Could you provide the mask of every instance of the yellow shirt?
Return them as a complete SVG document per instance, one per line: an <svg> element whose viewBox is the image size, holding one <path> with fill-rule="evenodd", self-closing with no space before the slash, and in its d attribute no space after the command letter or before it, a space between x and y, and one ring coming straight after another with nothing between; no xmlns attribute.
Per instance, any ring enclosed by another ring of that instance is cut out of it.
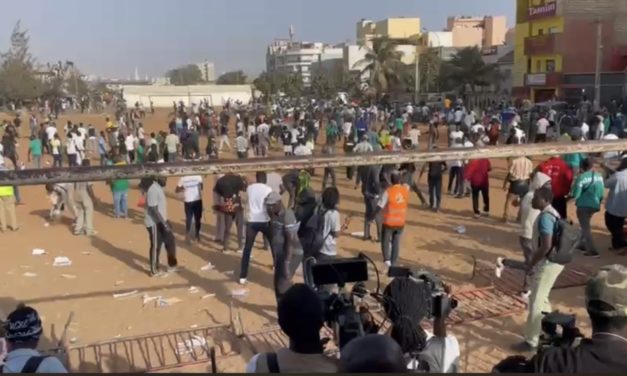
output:
<svg viewBox="0 0 627 376"><path fill-rule="evenodd" d="M10 197L14 195L14 190L13 186L0 186L0 197Z"/></svg>

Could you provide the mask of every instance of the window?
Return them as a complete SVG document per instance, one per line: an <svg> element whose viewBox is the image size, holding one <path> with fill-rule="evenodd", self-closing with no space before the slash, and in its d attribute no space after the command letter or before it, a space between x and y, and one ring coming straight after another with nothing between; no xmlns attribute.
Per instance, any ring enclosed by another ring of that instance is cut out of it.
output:
<svg viewBox="0 0 627 376"><path fill-rule="evenodd" d="M537 60L535 66L536 64L535 68L535 72L537 72L535 73L542 72L542 62L541 60Z"/></svg>
<svg viewBox="0 0 627 376"><path fill-rule="evenodd" d="M546 60L546 72L552 73L550 72L555 72L556 66L555 60L551 60Z"/></svg>
<svg viewBox="0 0 627 376"><path fill-rule="evenodd" d="M559 31L557 27L552 27L548 28L548 33L550 34L554 34L559 33Z"/></svg>
<svg viewBox="0 0 627 376"><path fill-rule="evenodd" d="M539 36L544 35L544 29L540 29L539 28L538 33Z"/></svg>

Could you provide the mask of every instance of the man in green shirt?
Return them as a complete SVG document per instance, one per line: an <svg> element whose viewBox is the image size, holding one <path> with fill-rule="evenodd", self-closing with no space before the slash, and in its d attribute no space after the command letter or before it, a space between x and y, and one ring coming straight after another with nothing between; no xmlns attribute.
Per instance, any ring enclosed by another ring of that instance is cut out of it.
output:
<svg viewBox="0 0 627 376"><path fill-rule="evenodd" d="M41 140L34 135L31 135L30 138L28 154L28 159L29 163L32 160L35 168L40 169L41 167L42 148L42 144Z"/></svg>
<svg viewBox="0 0 627 376"><path fill-rule="evenodd" d="M145 140L141 139L136 149L136 158L135 163L138 164L143 164L145 160Z"/></svg>
<svg viewBox="0 0 627 376"><path fill-rule="evenodd" d="M113 195L114 213L115 218L128 218L128 199L129 181L126 179L117 179L110 182L111 190ZM125 165L125 163L121 157L117 156L115 161L115 165L118 166Z"/></svg>
<svg viewBox="0 0 627 376"><path fill-rule="evenodd" d="M572 187L570 194L576 202L578 220L582 230L582 242L581 247L585 248L584 255L592 257L598 258L599 254L593 241L591 230L591 219L594 214L600 210L601 203L604 193L604 181L602 176L595 171L593 164L589 159L583 159L580 165L581 173L576 179Z"/></svg>

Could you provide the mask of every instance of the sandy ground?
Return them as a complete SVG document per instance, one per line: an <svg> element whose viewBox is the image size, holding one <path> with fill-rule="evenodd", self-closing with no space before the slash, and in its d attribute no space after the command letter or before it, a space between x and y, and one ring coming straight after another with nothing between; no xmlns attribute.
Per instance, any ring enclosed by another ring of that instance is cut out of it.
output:
<svg viewBox="0 0 627 376"><path fill-rule="evenodd" d="M174 193L175 179L169 179L167 188L169 216L177 235L178 257L183 269L167 278L151 278L147 276L148 242L142 211L135 206L140 193L135 188L129 194L130 220L112 218L112 196L104 182L94 183L95 191L102 203L96 207L94 222L98 234L90 238L72 236L69 218L47 226L45 217L49 209L43 186L21 187L23 204L17 207L20 231L0 234L0 251L3 255L0 271L4 281L0 286L0 311L7 315L20 300L37 308L43 317L46 335L40 347L49 348L61 331L71 311L76 315L67 335L78 345L109 339L212 324L229 324L230 291L240 288L236 282L241 256L235 252L224 254L212 241L215 221L211 212L206 210L200 244L186 245L184 241L184 212L181 197ZM499 256L519 256L517 226L500 223L505 194L500 188L506 161L493 161L491 188L491 218L472 219L471 199L457 199L444 195L442 212L437 215L419 205L417 197L413 195L408 223L402 242L400 261L406 265L431 269L458 288L467 288L482 283L471 280L473 256L482 265L489 265ZM462 349L462 370L470 372L488 372L493 364L508 354L507 346L520 340L524 314L486 320L455 327L452 331L459 339ZM255 330L276 322L276 313L273 293L270 254L261 250L258 241L251 266L247 296L236 300L246 330ZM338 170L342 216L354 215L348 232L362 231L363 205L361 195L345 177L343 170ZM580 325L587 331L589 326L583 307L583 287L553 291L552 302L563 311L577 312ZM340 256L353 256L363 251L383 267L379 245L344 235L339 241ZM625 260L608 252L609 238L603 226L602 215L596 215L593 220L596 241L603 255L600 260L582 260L593 267ZM218 365L221 371L243 371L251 350L236 342L233 347L239 354L221 360ZM177 298L182 301L169 307L156 308L152 305L142 306L141 294ZM76 115L62 117L56 124L63 124L67 120L94 124L98 130L104 129L104 115ZM147 132L166 128L168 116L165 110L147 118L144 122ZM210 208L214 177L205 177L204 208ZM73 261L70 267L53 267L54 256L67 256ZM113 293L138 290L139 294L130 298L115 299ZM27 140L22 138L19 147L20 157L26 161ZM217 267L214 271L200 271L209 261ZM33 248L45 249L46 255L32 256ZM460 235L453 229L459 225L465 226L467 233ZM317 189L320 185L320 171L312 183ZM193 294L187 290L194 285L201 291ZM213 298L200 299L208 293L216 294ZM191 369L202 371L207 367L201 366Z"/></svg>

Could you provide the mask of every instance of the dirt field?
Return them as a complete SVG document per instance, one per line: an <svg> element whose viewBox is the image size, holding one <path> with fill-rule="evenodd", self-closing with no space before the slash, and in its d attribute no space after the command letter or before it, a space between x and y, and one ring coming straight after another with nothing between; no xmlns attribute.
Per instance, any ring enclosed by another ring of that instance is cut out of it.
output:
<svg viewBox="0 0 627 376"><path fill-rule="evenodd" d="M169 179L167 188L169 216L177 235L178 257L183 269L167 278L151 278L147 275L148 249L147 233L143 225L143 212L135 206L140 193L133 188L129 195L130 220L114 219L112 215L112 196L104 182L95 183L95 191L102 203L96 208L94 223L98 234L90 238L72 236L69 218L47 225L45 217L49 209L43 186L20 188L23 204L17 207L20 231L0 234L0 251L3 255L0 270L5 282L0 285L0 311L3 318L21 300L38 309L44 320L46 338L42 341L41 348L52 347L71 311L75 316L68 335L76 346L97 341L211 324L228 324L232 290L241 288L236 282L241 255L235 252L224 255L212 241L215 221L210 209L205 212L201 244L189 246L184 243L184 215L182 199L173 192L177 179ZM486 285L479 277L472 280L473 256L481 266L491 265L498 256L519 256L517 225L505 225L500 221L505 195L501 189L505 160L493 161L491 188L491 218L473 219L470 199L457 199L444 195L442 212L437 215L421 207L414 194L407 227L403 236L400 259L404 265L424 267L436 272L459 290ZM457 336L462 347L462 370L470 372L489 371L493 364L507 354L507 346L520 340L524 313L512 316L488 319L455 326L451 331ZM242 321L247 331L275 324L276 316L272 282L270 254L257 247L253 253L247 296L234 300L242 314ZM346 178L343 170L337 170L341 195L340 212L342 216L354 215L348 232L362 231L363 205L361 195ZM553 305L564 311L577 312L580 326L588 332L589 326L583 306L583 287L553 291ZM595 238L603 255L600 260L577 260L594 268L604 264L624 262L624 258L608 254L609 238L603 226L602 215L598 213L593 219ZM339 241L340 256L351 256L363 251L383 267L379 245L344 235ZM220 371L242 372L251 352L243 343L233 341L234 354L217 363ZM59 119L58 126L69 120L94 124L99 131L104 128L104 115L74 115ZM167 113L163 111L148 117L144 123L147 133L167 128ZM143 307L142 294L182 300L170 306L157 308L151 303ZM209 209L214 177L206 177L204 194L205 208ZM54 267L52 263L55 256L68 256L73 264L67 267ZM20 157L26 161L27 139L22 138L19 147ZM125 298L114 298L112 294L137 290L138 294ZM34 248L45 249L46 255L31 255ZM216 266L215 270L201 271L209 261ZM318 189L321 185L319 172L312 184ZM456 233L455 226L465 226L465 234ZM189 293L190 286L198 287L198 293ZM23 134L28 126L24 118ZM216 296L200 299L210 293ZM426 181L421 186L426 192ZM205 370L202 366L193 370Z"/></svg>

